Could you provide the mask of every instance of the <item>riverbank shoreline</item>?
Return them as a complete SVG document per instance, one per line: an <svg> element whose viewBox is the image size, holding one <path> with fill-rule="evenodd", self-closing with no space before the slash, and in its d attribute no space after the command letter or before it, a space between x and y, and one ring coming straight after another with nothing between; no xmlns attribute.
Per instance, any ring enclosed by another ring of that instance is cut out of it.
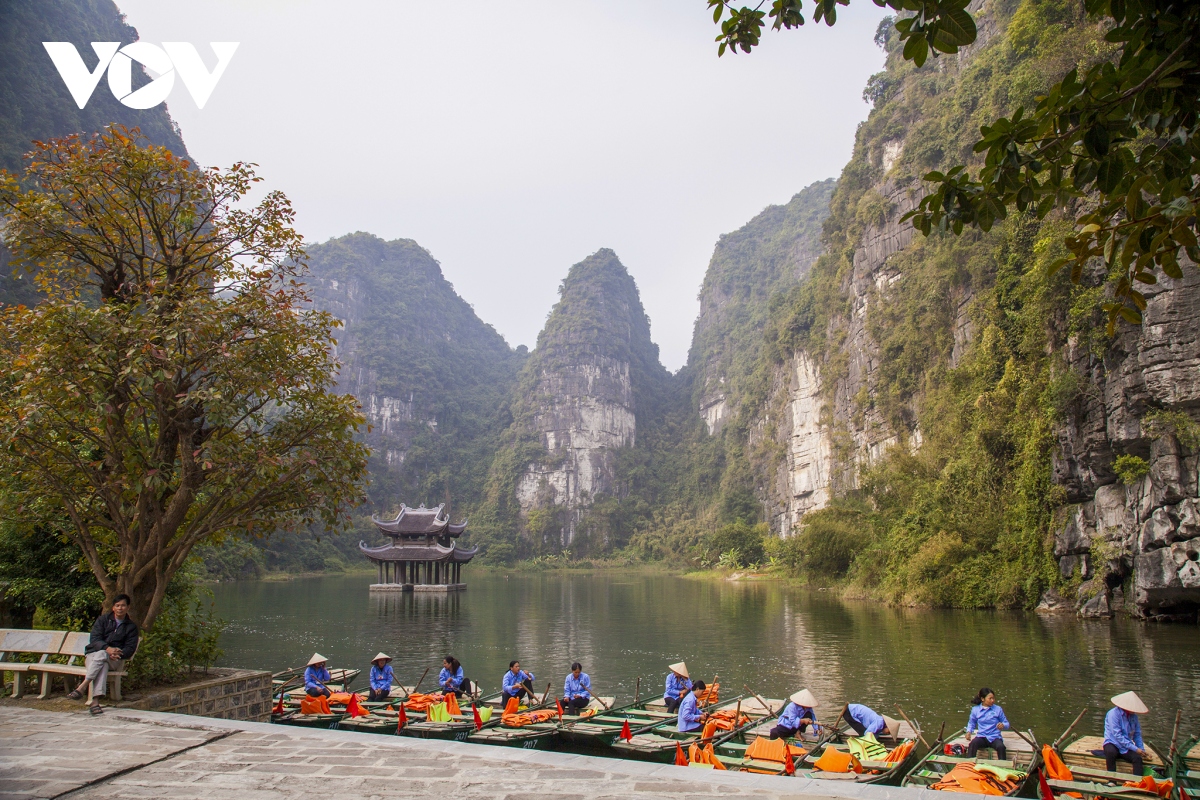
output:
<svg viewBox="0 0 1200 800"><path fill-rule="evenodd" d="M0 791L3 800L29 800L70 794L74 800L159 797L180 800L214 800L234 796L292 800L302 784L305 797L392 798L441 795L492 800L522 800L545 797L647 800L680 796L854 798L861 800L929 800L930 791L745 773L704 771L669 765L454 742L290 727L260 723L113 709L94 719L85 713L61 713L0 708L0 754L10 775Z"/></svg>

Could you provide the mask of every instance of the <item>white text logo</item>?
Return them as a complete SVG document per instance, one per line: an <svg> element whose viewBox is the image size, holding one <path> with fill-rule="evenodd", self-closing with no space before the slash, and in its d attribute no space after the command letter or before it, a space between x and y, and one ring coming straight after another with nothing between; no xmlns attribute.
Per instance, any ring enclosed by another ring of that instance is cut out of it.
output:
<svg viewBox="0 0 1200 800"><path fill-rule="evenodd" d="M177 72L199 109L203 108L237 48L239 42L211 42L210 46L217 57L217 64L211 72L207 69L193 45L185 42L164 42L160 47L141 41L123 46L118 42L92 42L91 46L99 60L94 70L89 70L73 44L68 42L42 42L79 108L84 108L106 70L108 74L108 84L114 96L125 106L136 109L148 109L163 102L172 90ZM153 79L136 90L132 89L133 65L135 61L144 66Z"/></svg>

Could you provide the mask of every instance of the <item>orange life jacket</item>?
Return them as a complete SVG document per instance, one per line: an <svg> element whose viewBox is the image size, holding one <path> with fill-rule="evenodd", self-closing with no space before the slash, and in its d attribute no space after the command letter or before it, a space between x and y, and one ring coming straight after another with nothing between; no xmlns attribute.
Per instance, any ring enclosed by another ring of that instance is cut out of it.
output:
<svg viewBox="0 0 1200 800"><path fill-rule="evenodd" d="M331 714L332 712L327 698L323 696L311 697L305 697L301 699L300 714Z"/></svg>

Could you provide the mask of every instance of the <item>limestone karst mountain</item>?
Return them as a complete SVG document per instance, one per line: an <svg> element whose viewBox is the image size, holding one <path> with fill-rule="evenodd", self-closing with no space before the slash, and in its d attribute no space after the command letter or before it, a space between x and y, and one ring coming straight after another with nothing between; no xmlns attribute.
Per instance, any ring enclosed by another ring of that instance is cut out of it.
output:
<svg viewBox="0 0 1200 800"><path fill-rule="evenodd" d="M358 397L371 428L365 439L373 448L371 493L374 505L383 512L400 503L445 503L459 515L479 504L487 471L508 415L508 399L523 358L456 293L429 252L411 240L384 241L367 233L355 233L308 247L314 303L336 315L345 325L338 334L339 390Z"/></svg>
<svg viewBox="0 0 1200 800"><path fill-rule="evenodd" d="M672 379L659 362L657 346L651 342L649 322L633 280L614 252L603 248L571 268L560 288L559 297L523 370L512 401L512 423L504 435L504 444L493 465L490 496L500 533L519 532L533 541L533 551L571 547L577 540L581 521L589 507L602 498L622 498L635 491L621 454L646 449L645 429L661 422ZM591 542L602 550L622 543L617 541Z"/></svg>

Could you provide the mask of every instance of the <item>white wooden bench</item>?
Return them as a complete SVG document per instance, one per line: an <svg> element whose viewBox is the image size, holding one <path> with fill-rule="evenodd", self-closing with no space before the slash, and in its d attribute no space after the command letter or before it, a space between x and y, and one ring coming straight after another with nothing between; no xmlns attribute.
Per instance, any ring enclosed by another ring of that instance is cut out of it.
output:
<svg viewBox="0 0 1200 800"><path fill-rule="evenodd" d="M54 631L19 629L0 629L0 672L12 672L14 676L12 697L19 698L23 696L25 685L25 676L33 668L45 663L50 655L58 655L67 633L62 631ZM39 657L36 663L19 662L12 659L22 655L33 655Z"/></svg>
<svg viewBox="0 0 1200 800"><path fill-rule="evenodd" d="M82 678L86 673L84 661L86 653L85 649L90 640L90 633L73 632L66 634L57 655L67 656L67 663L61 664L46 662L30 665L30 670L41 674L41 690L37 699L45 699L50 696L55 676L62 676L67 692L71 690L70 677ZM122 660L119 668L108 670L108 689L110 700L121 701L121 680L126 674L127 665L130 659ZM92 702L94 685L89 685L88 702Z"/></svg>

